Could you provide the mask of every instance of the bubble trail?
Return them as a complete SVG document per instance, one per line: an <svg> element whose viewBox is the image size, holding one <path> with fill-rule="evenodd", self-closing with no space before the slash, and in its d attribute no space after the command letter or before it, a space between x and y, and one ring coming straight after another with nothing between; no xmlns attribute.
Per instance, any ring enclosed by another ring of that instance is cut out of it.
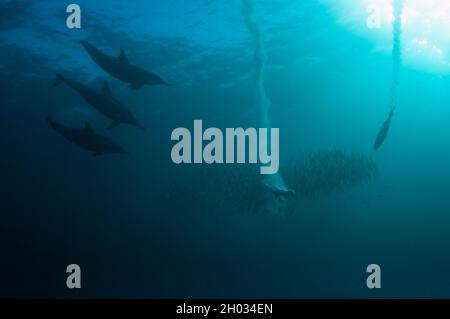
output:
<svg viewBox="0 0 450 319"><path fill-rule="evenodd" d="M389 131L392 119L398 103L399 76L401 65L401 14L403 6L403 0L393 0L394 12L395 19L393 21L393 48L392 52L393 62L393 69L391 89L390 103L389 108L389 114L379 131L374 144L374 150L378 150L382 146L386 139Z"/></svg>
<svg viewBox="0 0 450 319"><path fill-rule="evenodd" d="M264 84L265 80L265 70L267 62L267 55L265 49L262 33L253 19L254 7L253 0L243 0L243 7L242 12L245 22L245 24L254 41L254 57L256 64L257 100L260 114L260 126L270 130L271 126L270 115L270 100L267 95ZM269 175L264 175L262 183L270 189L274 189L288 191L288 187L286 186L283 178L280 173Z"/></svg>

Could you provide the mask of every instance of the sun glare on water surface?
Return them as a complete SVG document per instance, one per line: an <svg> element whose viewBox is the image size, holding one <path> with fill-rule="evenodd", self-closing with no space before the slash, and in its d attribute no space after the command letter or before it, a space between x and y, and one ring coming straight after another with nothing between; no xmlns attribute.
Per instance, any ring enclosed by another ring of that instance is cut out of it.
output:
<svg viewBox="0 0 450 319"><path fill-rule="evenodd" d="M367 37L373 41L375 51L390 53L392 46L392 23L396 18L394 14L394 1L401 1L401 13L402 29L401 33L402 49L402 60L405 65L429 70L434 72L450 74L450 0L330 0L321 0L327 4L335 16L339 24L362 36Z"/></svg>

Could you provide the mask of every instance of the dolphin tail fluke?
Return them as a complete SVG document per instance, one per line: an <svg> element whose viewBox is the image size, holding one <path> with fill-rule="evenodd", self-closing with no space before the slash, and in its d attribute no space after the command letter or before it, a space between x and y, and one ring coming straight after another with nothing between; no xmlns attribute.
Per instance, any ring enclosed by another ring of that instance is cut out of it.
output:
<svg viewBox="0 0 450 319"><path fill-rule="evenodd" d="M62 75L60 74L56 74L56 77L54 82L54 86L58 86L65 81L64 80L64 79Z"/></svg>

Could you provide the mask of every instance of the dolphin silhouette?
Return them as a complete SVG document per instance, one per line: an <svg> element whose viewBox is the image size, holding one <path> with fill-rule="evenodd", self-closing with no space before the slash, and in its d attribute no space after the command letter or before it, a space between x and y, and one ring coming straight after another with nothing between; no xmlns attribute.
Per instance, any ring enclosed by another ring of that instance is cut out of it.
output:
<svg viewBox="0 0 450 319"><path fill-rule="evenodd" d="M64 83L80 94L86 101L88 103L99 112L113 121L108 127L108 129L112 129L122 123L128 124L143 129L144 128L129 109L128 109L112 96L109 86L106 80L105 80L102 92L96 91L77 81L65 78L61 75L57 73L54 85L57 86Z"/></svg>
<svg viewBox="0 0 450 319"><path fill-rule="evenodd" d="M130 84L131 88L135 90L145 85L160 85L171 86L159 76L135 65L131 64L123 49L118 57L111 56L104 53L99 50L87 41L79 41L83 46L94 62L110 75L122 81Z"/></svg>
<svg viewBox="0 0 450 319"><path fill-rule="evenodd" d="M388 134L393 116L394 115L395 107L393 107L390 112L388 117L383 124L376 138L376 140L373 147L375 151L379 149L382 145L386 139Z"/></svg>
<svg viewBox="0 0 450 319"><path fill-rule="evenodd" d="M67 127L61 124L56 122L48 115L47 120L50 126L68 140L83 149L93 152L95 156L106 154L130 154L120 146L109 139L103 136L96 134L93 130L89 122L86 120L84 129L75 129Z"/></svg>

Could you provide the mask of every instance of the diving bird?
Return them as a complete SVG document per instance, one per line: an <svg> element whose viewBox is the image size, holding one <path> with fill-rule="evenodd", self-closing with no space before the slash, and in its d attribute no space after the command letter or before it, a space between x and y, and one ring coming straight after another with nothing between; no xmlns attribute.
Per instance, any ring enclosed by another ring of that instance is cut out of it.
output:
<svg viewBox="0 0 450 319"><path fill-rule="evenodd" d="M106 72L112 76L124 82L129 83L132 89L137 89L145 85L159 85L170 86L170 84L168 83L159 76L142 68L135 65L131 64L127 56L122 49L118 57L111 56L104 53L99 50L87 41L81 41L81 43L94 62L102 68Z"/></svg>
<svg viewBox="0 0 450 319"><path fill-rule="evenodd" d="M99 156L105 154L130 154L120 146L109 139L94 132L90 123L86 120L84 129L75 129L67 127L61 124L56 122L48 115L47 120L51 127L65 138L71 142L77 145L81 148L85 150L93 152L93 155Z"/></svg>
<svg viewBox="0 0 450 319"><path fill-rule="evenodd" d="M378 134L375 142L373 147L375 151L379 149L381 147L385 140L388 134L390 127L392 118L394 114L395 108L396 107L393 107L390 112L388 117L383 124Z"/></svg>
<svg viewBox="0 0 450 319"><path fill-rule="evenodd" d="M294 190L277 187L273 185L270 185L265 182L262 184L277 198L294 198L295 196L295 192Z"/></svg>
<svg viewBox="0 0 450 319"><path fill-rule="evenodd" d="M89 104L99 112L113 121L108 127L108 129L112 129L122 123L131 125L143 129L144 128L129 109L128 109L112 96L110 88L108 84L105 80L102 92L94 90L87 86L77 81L65 78L61 75L57 73L54 85L57 86L64 83L80 94L85 100Z"/></svg>

